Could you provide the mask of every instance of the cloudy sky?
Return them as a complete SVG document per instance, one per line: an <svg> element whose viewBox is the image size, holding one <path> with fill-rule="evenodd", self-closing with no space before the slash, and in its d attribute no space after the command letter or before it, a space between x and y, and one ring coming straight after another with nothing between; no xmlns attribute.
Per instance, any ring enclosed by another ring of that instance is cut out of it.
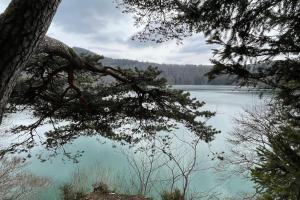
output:
<svg viewBox="0 0 300 200"><path fill-rule="evenodd" d="M49 36L56 38L71 46L75 46L85 48L103 55L107 57L133 59L141 61L146 61L162 63L193 64L210 64L209 60L212 56L211 52L212 46L206 45L202 36L195 36L184 40L183 44L177 45L176 41L172 41L158 45L154 45L150 43L142 43L138 41L132 41L131 38L137 31L132 16L123 13L117 8L113 0L63 0L48 32ZM4 10L11 0L0 0L0 12Z"/></svg>

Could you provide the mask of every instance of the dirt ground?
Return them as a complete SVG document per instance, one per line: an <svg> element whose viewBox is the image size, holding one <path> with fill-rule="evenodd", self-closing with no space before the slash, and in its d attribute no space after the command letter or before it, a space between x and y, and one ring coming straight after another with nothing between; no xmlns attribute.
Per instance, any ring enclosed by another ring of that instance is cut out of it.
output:
<svg viewBox="0 0 300 200"><path fill-rule="evenodd" d="M151 199L141 196L137 195L133 196L126 195L122 195L114 193L104 194L97 193L93 193L89 195L83 200L149 200Z"/></svg>

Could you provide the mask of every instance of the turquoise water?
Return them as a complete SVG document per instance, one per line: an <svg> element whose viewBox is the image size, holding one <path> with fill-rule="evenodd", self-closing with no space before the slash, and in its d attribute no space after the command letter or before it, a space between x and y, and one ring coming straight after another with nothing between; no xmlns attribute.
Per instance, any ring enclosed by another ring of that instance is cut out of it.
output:
<svg viewBox="0 0 300 200"><path fill-rule="evenodd" d="M29 162L27 169L35 175L47 177L51 179L53 186L49 189L42 191L37 199L44 199L46 200L59 199L59 192L58 187L62 184L70 181L73 173L77 170L82 171L89 176L89 181L86 182L88 188L99 171L98 167L103 171L108 171L113 176L121 175L125 180L129 177L135 177L129 165L127 158L122 151L127 151L128 147L121 147L117 142L116 144L103 138L79 138L71 144L65 146L63 150L69 152L84 151L83 157L78 158L79 163L74 163L63 156L59 155L45 162L41 162L34 156L28 160ZM257 105L263 104L263 100L259 98L258 93L248 91L247 89L238 90L230 86L211 86L207 87L201 86L175 86L183 88L191 93L193 97L206 102L205 109L211 110L216 112L216 116L208 121L208 123L223 133L217 135L215 140L209 145L202 143L197 151L198 167L201 169L211 167L217 163L211 160L211 152L216 152L229 151L226 147L226 138L232 129L233 125L233 117L237 117L242 113L244 108L248 108ZM235 176L225 181L219 181L220 175L215 172L214 169L207 169L198 171L193 173L190 186L190 191L202 192L211 190L213 189L226 196L233 196L242 192L254 191L251 182L240 177ZM42 153L45 157L49 152L40 148L35 148L31 154ZM151 194L154 198L160 192L159 189L163 189L161 185L156 185ZM185 129L181 127L173 132L179 135L185 134L189 135ZM116 179L120 182L124 181L123 185L127 185L127 189L122 189L126 192L130 186L123 180L119 177L114 180L111 180L112 185ZM159 173L166 177L167 170L163 169ZM45 127L38 130L41 132L48 127ZM188 152L185 157L189 158L190 156ZM15 121L22 120L15 117ZM181 186L179 181L178 186Z"/></svg>

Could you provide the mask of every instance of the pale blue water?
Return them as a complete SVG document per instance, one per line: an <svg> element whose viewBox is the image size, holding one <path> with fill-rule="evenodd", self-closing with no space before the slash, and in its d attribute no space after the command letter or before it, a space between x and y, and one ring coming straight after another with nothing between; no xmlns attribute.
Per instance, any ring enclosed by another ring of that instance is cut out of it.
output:
<svg viewBox="0 0 300 200"><path fill-rule="evenodd" d="M58 156L46 162L41 162L34 156L29 160L30 164L27 166L28 170L37 175L51 178L54 186L50 189L43 191L37 199L44 199L46 200L59 199L59 193L58 186L69 181L73 172L78 169L85 171L91 177L93 177L93 169L97 165L101 165L101 168L105 168L116 174L129 175L129 166L125 156L120 151L121 148L119 144L114 144L102 138L100 142L95 138L79 138L71 144L65 146L65 151L75 152L78 150L86 152L79 159L79 163L76 164L70 161L63 160L64 157ZM175 86L183 88L191 93L193 97L206 102L205 109L216 111L216 116L208 121L212 126L222 131L211 144L209 148L207 144L201 144L198 155L199 157L199 167L205 167L214 164L207 155L212 151L227 151L225 139L233 128L233 117L237 117L242 112L244 108L253 106L259 104L263 104L263 100L259 98L258 93L247 91L249 90L237 90L230 86L211 86L207 87L201 86ZM243 192L252 191L253 187L252 183L239 177L233 177L224 182L219 182L217 174L213 170L197 171L193 176L190 189L201 191L209 190L217 185L216 190L226 196L231 196ZM180 128L176 132L184 135L185 129ZM45 151L44 155L48 154L45 150L40 149L34 149L38 153Z"/></svg>

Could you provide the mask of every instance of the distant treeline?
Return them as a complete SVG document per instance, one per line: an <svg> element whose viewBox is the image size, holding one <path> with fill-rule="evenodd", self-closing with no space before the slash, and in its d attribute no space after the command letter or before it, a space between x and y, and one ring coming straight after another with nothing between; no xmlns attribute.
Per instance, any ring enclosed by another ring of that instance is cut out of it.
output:
<svg viewBox="0 0 300 200"><path fill-rule="evenodd" d="M156 67L162 72L162 76L166 78L169 84L180 85L234 85L234 78L227 76L220 76L217 78L210 81L208 79L205 75L207 73L211 70L212 66L210 65L188 65L166 64L161 64L146 62L142 62L134 60L122 59L104 58L101 62L105 65L109 66L113 66L123 68L132 68L145 69L149 67L149 66ZM81 48L75 47L74 50L80 53L93 53L89 51Z"/></svg>

